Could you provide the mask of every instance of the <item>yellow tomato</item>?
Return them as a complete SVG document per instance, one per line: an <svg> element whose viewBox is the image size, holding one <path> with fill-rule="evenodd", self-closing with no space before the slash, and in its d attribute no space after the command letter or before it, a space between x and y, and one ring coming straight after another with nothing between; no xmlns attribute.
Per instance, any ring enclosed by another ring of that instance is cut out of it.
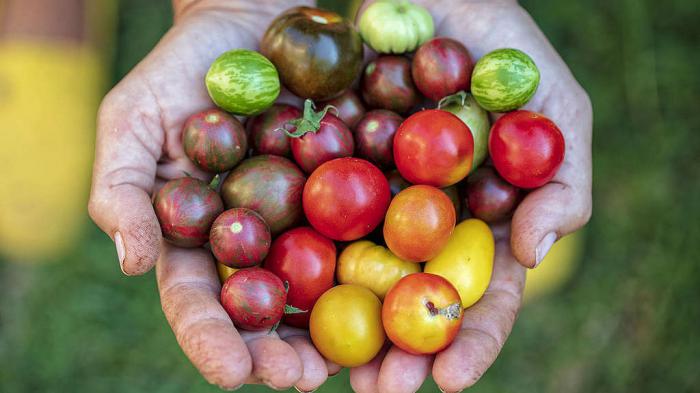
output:
<svg viewBox="0 0 700 393"><path fill-rule="evenodd" d="M222 284L225 280L238 270L238 269L230 267L227 266L218 262L216 262L218 275Z"/></svg>
<svg viewBox="0 0 700 393"><path fill-rule="evenodd" d="M337 265L337 279L340 284L354 284L363 286L369 289L382 300L389 289L401 278L412 273L420 272L420 264L403 260L394 255L391 251L384 247L367 240L362 240L353 243L346 247L340 255Z"/></svg>
<svg viewBox="0 0 700 393"><path fill-rule="evenodd" d="M314 345L324 357L344 367L355 367L367 363L375 357L381 348L385 340L385 335L382 324L381 315L382 304L375 294L368 289L358 285L346 284L333 287L327 291L318 299L313 308L310 317L310 334Z"/></svg>
<svg viewBox="0 0 700 393"><path fill-rule="evenodd" d="M425 264L424 271L442 276L455 286L460 295L464 309L469 307L480 299L489 285L493 269L495 246L492 232L486 223L477 219L467 219L455 227L454 231L447 244L437 256Z"/></svg>

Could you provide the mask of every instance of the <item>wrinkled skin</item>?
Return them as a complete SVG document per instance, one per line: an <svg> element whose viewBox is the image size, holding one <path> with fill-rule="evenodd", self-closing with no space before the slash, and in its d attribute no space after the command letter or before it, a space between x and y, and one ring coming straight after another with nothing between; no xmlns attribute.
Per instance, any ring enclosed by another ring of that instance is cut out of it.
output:
<svg viewBox="0 0 700 393"><path fill-rule="evenodd" d="M247 330L269 330L283 318L287 296L283 282L274 274L261 268L254 267L237 271L224 282L221 292L221 299L222 305L232 320L235 326Z"/></svg>
<svg viewBox="0 0 700 393"><path fill-rule="evenodd" d="M370 108L391 110L400 114L405 114L412 108L420 103L421 98L412 80L411 73L411 61L401 56L380 56L372 61L366 66L362 75L361 85L362 97Z"/></svg>
<svg viewBox="0 0 700 393"><path fill-rule="evenodd" d="M393 139L397 129L404 119L396 113L386 110L373 110L366 113L357 125L354 131L354 136L356 147L357 156L364 158L381 168L387 169L393 167L394 163L393 150Z"/></svg>
<svg viewBox="0 0 700 393"><path fill-rule="evenodd" d="M301 196L306 178L297 166L287 159L277 156L263 155L246 159L229 174L221 186L221 194L227 208L242 207L253 210L260 214L269 226L272 234L277 234L292 226L301 219Z"/></svg>
<svg viewBox="0 0 700 393"><path fill-rule="evenodd" d="M183 169L200 178L208 177L186 158L181 143L181 127L187 116L212 106L202 81L210 63L219 54L231 48L256 48L268 23L283 10L299 3L292 1L201 0L195 4L186 0L175 0L175 24L151 53L104 98L99 115L92 189L89 206L90 216L116 244L119 266L127 275L140 275L155 267L163 310L184 353L209 382L231 390L242 383L262 383L280 389L294 386L307 392L321 385L329 374L337 373L340 367L323 359L314 349L305 332L282 326L271 335L237 331L219 303L219 282L210 252L199 249L183 249L163 242L150 197L167 180L181 177ZM588 97L528 14L514 0L415 0L428 7L435 19L437 33L463 42L476 60L492 49L509 46L523 49L533 57L542 74L541 84L526 108L545 114L562 128L568 149L564 163L551 183L528 194L515 213L511 225L495 227L496 249L494 275L486 295L465 313L463 327L451 347L435 356L413 356L391 347L367 365L351 370L352 387L360 393L388 390L395 392L415 392L429 373L445 392L456 392L474 384L493 362L509 334L520 305L525 267L533 267L548 247L537 247L548 233L563 236L583 226L591 215L591 155L592 110Z"/></svg>
<svg viewBox="0 0 700 393"><path fill-rule="evenodd" d="M365 111L364 105L356 93L352 89L348 89L339 96L328 101L319 102L318 106L322 108L329 104L337 109L337 116L352 130L364 115Z"/></svg>
<svg viewBox="0 0 700 393"><path fill-rule="evenodd" d="M422 94L433 101L438 101L442 98L462 90L468 91L470 87L471 75L474 64L466 48L460 42L444 37L436 37L423 44L416 52L413 58L411 71L415 85Z"/></svg>
<svg viewBox="0 0 700 393"><path fill-rule="evenodd" d="M182 247L197 247L206 243L209 238L209 231L215 219L223 210L223 204L218 194L209 185L198 179L187 177L170 181L164 185L154 197L154 209L160 223L163 237L175 245Z"/></svg>
<svg viewBox="0 0 700 393"><path fill-rule="evenodd" d="M519 200L519 189L502 179L492 167L481 167L468 178L466 183L462 183L461 186L464 204L467 206L472 216L480 219L488 223L495 223L510 217Z"/></svg>
<svg viewBox="0 0 700 393"><path fill-rule="evenodd" d="M317 300L322 294L333 286L336 262L336 248L333 242L309 227L299 227L288 231L279 236L273 243L268 256L264 263L264 268L271 271L289 284L288 304L308 312L286 315L284 322L288 325L300 328L308 328L311 310Z"/></svg>
<svg viewBox="0 0 700 393"><path fill-rule="evenodd" d="M292 158L291 152L289 138L281 128L289 121L297 118L301 115L301 111L296 107L286 104L275 104L266 111L256 116L249 118L245 125L249 136L250 145L255 155L261 155L268 154Z"/></svg>
<svg viewBox="0 0 700 393"><path fill-rule="evenodd" d="M219 109L210 109L191 116L185 123L183 130L183 145L186 155L202 170L212 173L220 173L231 169L245 156L248 146L245 131L239 121L234 117Z"/></svg>
<svg viewBox="0 0 700 393"><path fill-rule="evenodd" d="M217 261L229 267L240 268L250 267L259 264L265 257L269 251L271 240L270 230L261 216L253 210L242 208L232 208L218 216L211 227L209 240L211 249Z"/></svg>

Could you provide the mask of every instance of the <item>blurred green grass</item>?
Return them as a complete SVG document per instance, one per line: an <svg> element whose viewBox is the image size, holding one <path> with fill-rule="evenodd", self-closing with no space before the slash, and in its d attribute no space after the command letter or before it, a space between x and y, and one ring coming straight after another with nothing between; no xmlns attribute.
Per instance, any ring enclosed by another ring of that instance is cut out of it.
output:
<svg viewBox="0 0 700 393"><path fill-rule="evenodd" d="M595 112L594 155L594 214L586 232L586 248L577 274L559 293L525 307L502 354L472 391L569 392L700 392L700 306L700 224L700 113L697 109L699 86L697 72L700 56L697 49L698 13L695 1L558 1L522 1L592 97ZM0 392L58 391L127 392L214 392L183 356L160 310L153 273L133 279L121 276L112 244L84 216L87 227L84 244L53 264L29 267L0 262ZM171 23L168 1L122 0L114 79L115 83L147 53ZM350 392L346 372L332 378L319 392ZM426 383L421 391L436 391L434 384ZM269 391L260 386L243 391Z"/></svg>

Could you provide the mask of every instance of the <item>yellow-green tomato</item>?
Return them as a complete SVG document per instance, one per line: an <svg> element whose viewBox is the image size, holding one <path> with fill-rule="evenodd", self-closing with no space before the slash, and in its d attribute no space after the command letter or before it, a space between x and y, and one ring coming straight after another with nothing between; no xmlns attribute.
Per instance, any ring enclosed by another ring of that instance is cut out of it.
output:
<svg viewBox="0 0 700 393"><path fill-rule="evenodd" d="M374 50L379 53L390 53L399 54L413 51L434 35L434 23L431 15L424 7L405 0L380 0L374 2L364 11L359 20L358 27L363 40Z"/></svg>
<svg viewBox="0 0 700 393"><path fill-rule="evenodd" d="M365 239L351 244L344 249L338 260L336 269L338 282L342 284L353 284L360 285L369 289L382 300L389 289L400 279L406 275L420 271L420 264L402 260L386 248Z"/></svg>
<svg viewBox="0 0 700 393"><path fill-rule="evenodd" d="M424 268L425 272L439 275L447 279L458 291L464 308L470 307L480 299L486 290L490 282L493 268L495 247L493 235L488 225L483 221L476 219L467 219L456 226L454 231L447 244L437 256L426 263Z"/></svg>
<svg viewBox="0 0 700 393"><path fill-rule="evenodd" d="M317 350L327 359L344 367L355 367L365 364L374 358L381 348L385 340L385 335L382 324L381 315L382 304L375 294L368 289L358 285L346 284L333 287L324 293L316 302L311 312L309 328L312 341Z"/></svg>

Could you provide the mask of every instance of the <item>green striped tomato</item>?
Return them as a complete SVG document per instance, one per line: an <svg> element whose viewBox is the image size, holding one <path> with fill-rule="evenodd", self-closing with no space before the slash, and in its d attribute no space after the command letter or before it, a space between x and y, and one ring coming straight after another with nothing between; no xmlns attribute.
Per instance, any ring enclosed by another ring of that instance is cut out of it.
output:
<svg viewBox="0 0 700 393"><path fill-rule="evenodd" d="M216 105L229 112L239 115L248 116L260 113L272 105L280 93L280 84L278 72L275 67L266 57L255 51L244 49L236 49L224 53L213 62L206 76L205 83L210 96Z"/></svg>
<svg viewBox="0 0 700 393"><path fill-rule="evenodd" d="M530 57L520 50L508 48L493 51L487 54L478 61L472 73L471 92L479 104L485 109L492 112L507 112L521 107L531 99L537 89L540 79L540 74L538 68Z"/></svg>

